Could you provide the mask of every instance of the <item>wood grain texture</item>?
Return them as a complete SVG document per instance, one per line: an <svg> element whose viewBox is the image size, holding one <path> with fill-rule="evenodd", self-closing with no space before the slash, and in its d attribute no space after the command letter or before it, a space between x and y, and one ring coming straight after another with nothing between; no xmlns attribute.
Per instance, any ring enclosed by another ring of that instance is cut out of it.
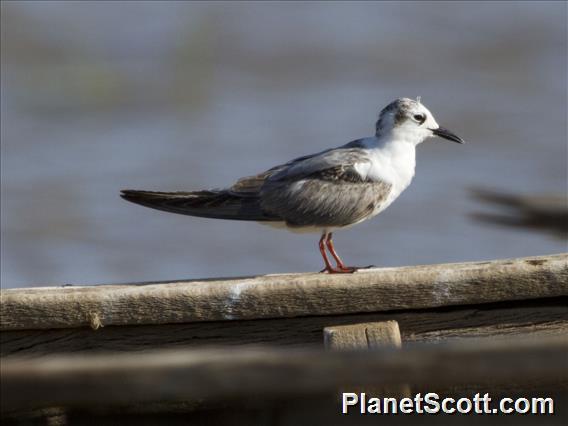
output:
<svg viewBox="0 0 568 426"><path fill-rule="evenodd" d="M324 348L331 350L359 350L389 348L401 348L401 337L398 323L393 320L389 321L362 323L348 325L327 327L323 329L324 343Z"/></svg>
<svg viewBox="0 0 568 426"><path fill-rule="evenodd" d="M184 281L165 283L150 283L80 287L60 287L1 290L2 308L0 318L0 330L71 328L89 326L96 328L118 325L160 324L269 318L287 318L310 315L330 315L426 308L532 299L568 295L568 254L538 257L506 260L363 270L353 274L331 275L318 273L262 276L258 277Z"/></svg>
<svg viewBox="0 0 568 426"><path fill-rule="evenodd" d="M73 410L66 413L65 420L67 425L126 426L153 426L157 425L178 426L199 426L220 425L243 426L257 425L286 426L312 426L316 425L349 426L375 426L386 423L390 426L512 426L565 426L568 413L566 407L556 403L554 415L541 416L527 415L493 416L489 415L473 416L449 415L389 415L386 422L378 420L386 417L381 415L360 415L355 408L347 415L340 414L341 407L336 395L319 396L265 401L261 404L253 404L249 401L238 400L212 409L195 411L179 410L171 405L164 407L161 411L131 410L126 411L121 409L112 411L105 409L100 412L89 410ZM36 421L36 423L20 421L3 425L24 424L59 426L63 425ZM566 400L567 394L548 394L556 401ZM471 397L471 392L462 396ZM20 417L16 420L29 420Z"/></svg>
<svg viewBox="0 0 568 426"><path fill-rule="evenodd" d="M85 411L72 411L66 416L69 425L126 426L152 426L160 424L171 426L197 426L220 425L242 426L259 425L297 426L331 425L336 426L377 426L377 424L387 424L391 426L510 426L565 426L568 410L563 406L556 405L554 415L543 416L521 415L507 416L506 420L499 416L419 415L389 415L386 422L379 421L386 416L360 415L355 409L347 415L340 414L341 407L336 394L332 397L328 396L305 397L293 399L264 401L262 405L251 405L250 401L236 400L215 409L194 412L166 411L148 413L144 411L111 411L105 410L101 412ZM567 394L548 394L557 402L567 399ZM462 396L471 397L471 392Z"/></svg>
<svg viewBox="0 0 568 426"><path fill-rule="evenodd" d="M323 316L254 320L225 321L178 324L127 326L108 326L95 331L89 327L71 329L25 330L3 331L0 335L0 356L5 357L30 356L42 356L54 353L93 353L109 351L144 351L159 348L194 348L206 345L266 345L299 348L322 348L322 330L326 327L371 322L394 320L399 323L403 343L437 343L444 339L494 338L500 335L526 334L525 336L555 333L568 334L568 297L557 298L515 302L407 311L395 311L380 313Z"/></svg>
<svg viewBox="0 0 568 426"><path fill-rule="evenodd" d="M568 382L568 371L566 367L567 339L548 339L527 342L523 341L480 342L416 347L391 350L346 352L342 351L237 348L233 349L207 349L187 351L157 351L146 353L92 355L48 357L28 360L4 360L0 366L0 405L3 413L13 410L49 407L117 405L158 401L169 401L260 396L264 398L331 392L345 385L386 386L405 384L436 387L442 385L492 383L507 383L544 384L563 390Z"/></svg>
<svg viewBox="0 0 568 426"><path fill-rule="evenodd" d="M335 351L372 350L391 349L400 349L402 345L401 335L398 323L393 320L386 321L354 324L350 325L327 327L323 329L324 339L324 345L325 349ZM352 392L359 393L363 392L369 395L397 397L410 397L410 386L406 384L383 386L368 386L355 388L352 385L339 391L344 392Z"/></svg>

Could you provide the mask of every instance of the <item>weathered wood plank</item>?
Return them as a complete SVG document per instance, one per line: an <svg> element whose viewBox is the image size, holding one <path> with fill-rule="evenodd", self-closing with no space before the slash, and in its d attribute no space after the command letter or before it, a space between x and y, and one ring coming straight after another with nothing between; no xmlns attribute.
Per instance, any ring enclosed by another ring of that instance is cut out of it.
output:
<svg viewBox="0 0 568 426"><path fill-rule="evenodd" d="M391 426L461 426L465 425L486 426L506 425L523 426L565 426L568 413L568 407L560 403L556 402L554 415L512 415L502 416L482 415L474 416L450 415L361 415L355 408L347 415L341 415L341 401L334 395L303 395L299 398L253 399L226 401L215 406L197 410L184 407L184 403L168 404L158 407L154 404L137 405L131 409L120 408L113 410L106 407L100 410L65 410L65 424L71 425L124 426L152 426L161 424L171 426L197 426L220 425L243 426L260 425L297 426L330 425L337 426L375 426L384 422ZM29 422L30 416L16 416L13 423L3 421L3 425L57 425L48 422L53 418L37 419L42 413L36 413L36 423ZM543 393L548 397L552 397L555 401L565 401L568 394ZM472 392L463 394L442 394L458 398L462 396L472 397ZM520 396L531 397L527 394L514 394Z"/></svg>
<svg viewBox="0 0 568 426"><path fill-rule="evenodd" d="M95 331L88 327L69 329L3 331L0 335L0 357L23 356L41 356L53 353L79 352L132 351L150 350L156 348L194 348L206 345L264 345L309 348L320 348L322 344L322 331L323 327L392 320L398 321L403 342L439 342L442 338L455 339L467 339L473 337L494 337L502 335L568 334L568 297L472 306L409 311L396 311L381 313L234 321L228 321L138 326L108 326Z"/></svg>
<svg viewBox="0 0 568 426"><path fill-rule="evenodd" d="M355 350L368 349L397 348L401 348L401 337L398 323L393 320L388 321L360 323L349 325L327 327L323 329L324 343L324 348L332 350Z"/></svg>
<svg viewBox="0 0 568 426"><path fill-rule="evenodd" d="M408 336L404 343L446 343L452 341L460 341L466 339L489 339L493 340L506 339L517 337L527 339L549 337L563 337L568 339L568 321L551 321L545 323L535 324L509 325L497 324L492 326L480 327L476 327L465 329L457 329L437 330Z"/></svg>
<svg viewBox="0 0 568 426"><path fill-rule="evenodd" d="M129 404L156 401L174 401L197 399L232 398L247 395L261 395L265 398L287 395L296 396L321 392L332 392L346 385L381 386L408 384L436 387L445 384L511 383L544 384L563 390L568 382L568 370L566 366L567 340L563 338L532 341L477 342L469 344L426 346L396 350L360 351L355 352L258 349L250 348L184 351L161 351L149 353L93 355L48 357L29 360L4 360L0 367L0 404L2 412L45 407L92 406Z"/></svg>
<svg viewBox="0 0 568 426"><path fill-rule="evenodd" d="M342 351L351 350L365 350L398 349L402 348L402 341L399 326L396 321L390 320L379 322L361 323L349 325L328 327L324 328L324 345L325 349ZM378 396L385 396L410 397L410 387L406 384L393 386L368 386L355 389L352 385L344 391L351 392L371 394Z"/></svg>
<svg viewBox="0 0 568 426"><path fill-rule="evenodd" d="M198 280L181 282L56 288L10 289L1 291L2 307L0 315L0 330L13 330L88 327L98 328L102 326L178 323L265 318L285 318L309 315L327 315L427 308L530 299L568 295L568 253L539 257L494 261L362 270L354 274L330 275L320 273L264 276L218 280Z"/></svg>

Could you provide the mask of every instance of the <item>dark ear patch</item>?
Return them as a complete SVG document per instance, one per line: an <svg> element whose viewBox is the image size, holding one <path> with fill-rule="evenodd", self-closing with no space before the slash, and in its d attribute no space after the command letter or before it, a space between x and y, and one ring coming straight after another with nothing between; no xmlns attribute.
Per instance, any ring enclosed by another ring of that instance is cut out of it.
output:
<svg viewBox="0 0 568 426"><path fill-rule="evenodd" d="M399 109L395 115L394 118L394 122L395 126L399 125L403 122L405 121L406 117L405 111L403 109Z"/></svg>
<svg viewBox="0 0 568 426"><path fill-rule="evenodd" d="M386 113L397 111L394 115L394 125L397 126L403 123L407 118L408 112L410 108L412 100L407 99L397 99L389 104L387 107L385 107L381 113L381 116Z"/></svg>
<svg viewBox="0 0 568 426"><path fill-rule="evenodd" d="M409 112L411 108L416 102L406 98L399 98L392 102L388 105L382 110L376 123L376 131L378 135L381 132L383 123L382 120L386 114L394 112L393 121L394 126L398 126L402 124L408 117Z"/></svg>

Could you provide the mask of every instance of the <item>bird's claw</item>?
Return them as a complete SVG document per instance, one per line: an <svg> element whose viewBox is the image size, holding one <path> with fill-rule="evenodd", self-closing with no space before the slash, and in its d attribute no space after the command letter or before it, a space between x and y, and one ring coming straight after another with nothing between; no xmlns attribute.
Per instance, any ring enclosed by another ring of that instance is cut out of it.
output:
<svg viewBox="0 0 568 426"><path fill-rule="evenodd" d="M347 273L353 273L359 270L364 269L369 269L376 268L376 265L369 265L367 266L346 266L334 268L332 267L327 267L321 270L320 273L338 274L342 273L346 274Z"/></svg>
<svg viewBox="0 0 568 426"><path fill-rule="evenodd" d="M320 271L320 273L324 273L326 272L330 274L342 274L340 273L347 274L356 272L356 271L361 268L355 267L340 267L336 268L330 267L326 267Z"/></svg>

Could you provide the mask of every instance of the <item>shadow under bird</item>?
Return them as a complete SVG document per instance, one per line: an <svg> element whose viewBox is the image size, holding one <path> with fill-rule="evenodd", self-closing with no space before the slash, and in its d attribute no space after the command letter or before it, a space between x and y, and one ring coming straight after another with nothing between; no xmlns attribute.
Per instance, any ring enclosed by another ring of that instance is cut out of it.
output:
<svg viewBox="0 0 568 426"><path fill-rule="evenodd" d="M207 218L253 221L296 232L315 232L321 234L318 246L326 267L321 272L336 273L350 273L356 271L357 267L346 266L335 251L332 234L335 230L348 227L375 216L388 207L410 183L415 173L415 147L430 137L437 136L460 144L464 142L461 138L438 124L429 110L418 99L398 98L381 111L377 122L375 136L354 140L342 146L295 159L254 176L241 178L229 188L184 192L162 192L138 190L123 190L121 196L126 200L148 207L174 213ZM326 251L326 247L337 265L332 265Z"/></svg>

